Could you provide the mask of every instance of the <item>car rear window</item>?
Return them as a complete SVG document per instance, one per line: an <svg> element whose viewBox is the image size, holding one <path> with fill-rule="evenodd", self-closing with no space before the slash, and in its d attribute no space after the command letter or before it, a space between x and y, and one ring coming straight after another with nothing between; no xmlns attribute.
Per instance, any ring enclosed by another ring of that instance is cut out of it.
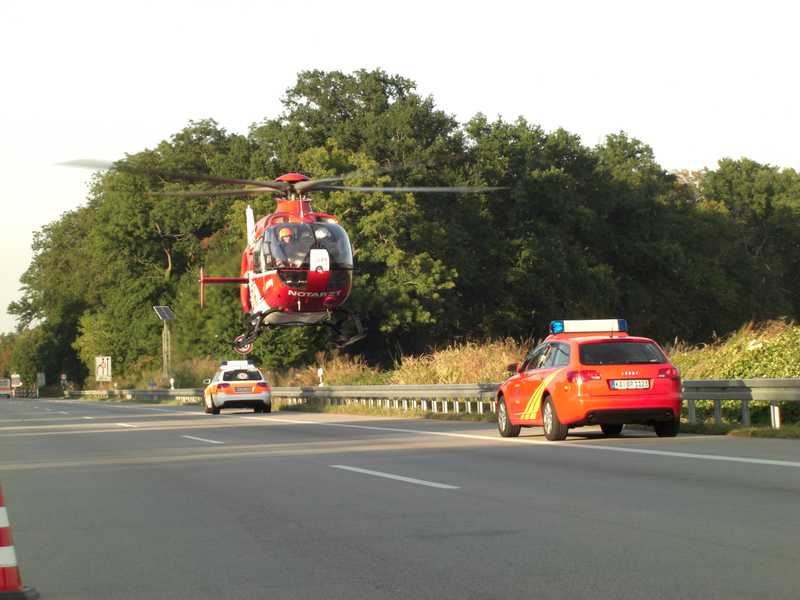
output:
<svg viewBox="0 0 800 600"><path fill-rule="evenodd" d="M258 381L262 379L261 373L256 370L248 370L243 369L239 370L224 371L223 375L223 381Z"/></svg>
<svg viewBox="0 0 800 600"><path fill-rule="evenodd" d="M666 357L654 342L628 341L615 341L613 342L599 342L583 344L579 347L580 361L582 365L636 364L652 364L668 362Z"/></svg>

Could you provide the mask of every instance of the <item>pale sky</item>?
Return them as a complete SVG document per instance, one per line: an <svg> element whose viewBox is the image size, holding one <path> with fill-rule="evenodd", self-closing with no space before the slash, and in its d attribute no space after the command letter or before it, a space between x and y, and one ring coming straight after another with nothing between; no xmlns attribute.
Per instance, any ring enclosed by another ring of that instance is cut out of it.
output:
<svg viewBox="0 0 800 600"><path fill-rule="evenodd" d="M30 263L32 233L84 202L91 172L54 166L58 162L79 158L115 159L156 145L194 120L212 117L230 132L246 133L251 124L280 113L280 99L302 69L350 70L379 68L417 81L419 93L433 96L438 107L464 121L478 112L510 121L521 115L549 131L560 126L580 135L585 144L596 145L606 134L623 130L652 146L658 161L667 169L714 167L719 157L743 157L800 170L798 75L800 9L792 2L615 1L595 2L436 2L266 1L70 1L1 0L0 5L0 63L3 85L0 94L0 163L3 230L0 241L0 331L11 331L15 324L4 308L19 295L19 277Z"/></svg>

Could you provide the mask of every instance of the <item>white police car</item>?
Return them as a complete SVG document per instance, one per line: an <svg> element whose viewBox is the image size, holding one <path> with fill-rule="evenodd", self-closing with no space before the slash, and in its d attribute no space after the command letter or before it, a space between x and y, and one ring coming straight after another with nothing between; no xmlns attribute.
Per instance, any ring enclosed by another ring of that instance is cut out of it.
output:
<svg viewBox="0 0 800 600"><path fill-rule="evenodd" d="M212 378L204 381L206 385L203 396L205 414L218 414L222 408L253 408L255 412L271 413L271 388L257 367L248 360L223 361L219 368Z"/></svg>

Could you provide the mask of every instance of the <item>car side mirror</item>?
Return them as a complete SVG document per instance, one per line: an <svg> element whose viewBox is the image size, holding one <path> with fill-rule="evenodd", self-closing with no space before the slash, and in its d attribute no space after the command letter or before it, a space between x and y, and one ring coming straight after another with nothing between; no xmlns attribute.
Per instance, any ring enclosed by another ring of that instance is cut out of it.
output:
<svg viewBox="0 0 800 600"><path fill-rule="evenodd" d="M211 379L205 379L204 378L203 382L206 386L207 385L211 383Z"/></svg>
<svg viewBox="0 0 800 600"><path fill-rule="evenodd" d="M518 363L512 363L508 365L507 364L506 370L512 373L517 373L518 371Z"/></svg>

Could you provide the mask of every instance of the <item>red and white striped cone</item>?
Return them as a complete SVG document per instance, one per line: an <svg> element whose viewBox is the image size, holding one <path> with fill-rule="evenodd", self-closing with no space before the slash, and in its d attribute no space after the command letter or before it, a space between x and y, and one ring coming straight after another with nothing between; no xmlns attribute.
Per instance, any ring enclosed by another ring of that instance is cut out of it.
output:
<svg viewBox="0 0 800 600"><path fill-rule="evenodd" d="M41 595L33 588L23 586L19 571L11 534L11 530L2 490L0 486L0 600L37 600Z"/></svg>

